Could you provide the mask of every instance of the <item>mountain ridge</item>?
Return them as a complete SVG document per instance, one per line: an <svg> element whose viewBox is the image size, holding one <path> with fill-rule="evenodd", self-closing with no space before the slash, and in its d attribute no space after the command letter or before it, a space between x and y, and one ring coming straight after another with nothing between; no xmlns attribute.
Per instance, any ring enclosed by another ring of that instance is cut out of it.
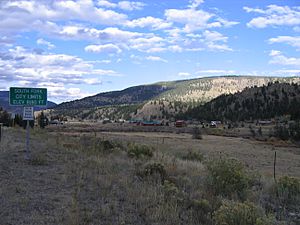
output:
<svg viewBox="0 0 300 225"><path fill-rule="evenodd" d="M300 83L300 77L285 77L245 76L231 75L229 76L217 76L188 79L173 81L164 81L151 84L135 86L127 88L122 90L106 92L68 102L62 103L53 108L53 113L83 119L91 119L95 120L107 118L115 119L122 118L132 118L149 119L154 118L161 119L174 116L187 110L191 107L206 103L222 94L228 94L240 91L247 87L267 85L269 82L292 83Z"/></svg>

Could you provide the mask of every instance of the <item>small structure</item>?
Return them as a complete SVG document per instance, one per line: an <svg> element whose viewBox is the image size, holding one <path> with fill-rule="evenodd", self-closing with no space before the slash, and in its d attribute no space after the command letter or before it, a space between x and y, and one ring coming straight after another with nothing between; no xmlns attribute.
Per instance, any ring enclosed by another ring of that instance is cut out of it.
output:
<svg viewBox="0 0 300 225"><path fill-rule="evenodd" d="M143 126L161 126L164 124L160 121L142 121L141 124Z"/></svg>
<svg viewBox="0 0 300 225"><path fill-rule="evenodd" d="M175 122L175 127L185 127L186 126L186 122L183 120L178 120L176 121Z"/></svg>
<svg viewBox="0 0 300 225"><path fill-rule="evenodd" d="M213 128L219 127L217 126L220 125L221 123L221 121L211 121L210 123L210 127Z"/></svg>
<svg viewBox="0 0 300 225"><path fill-rule="evenodd" d="M104 118L102 122L102 124L106 124L111 123L111 120L108 118Z"/></svg>
<svg viewBox="0 0 300 225"><path fill-rule="evenodd" d="M266 120L259 120L258 123L260 125L271 125L272 123L272 121Z"/></svg>
<svg viewBox="0 0 300 225"><path fill-rule="evenodd" d="M49 123L49 124L56 125L63 125L63 122L56 119L55 120L51 120Z"/></svg>

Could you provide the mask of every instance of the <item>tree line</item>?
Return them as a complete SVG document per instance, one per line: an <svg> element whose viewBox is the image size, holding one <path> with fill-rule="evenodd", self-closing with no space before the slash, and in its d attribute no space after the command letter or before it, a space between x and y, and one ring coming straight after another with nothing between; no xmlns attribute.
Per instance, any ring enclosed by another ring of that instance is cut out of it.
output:
<svg viewBox="0 0 300 225"><path fill-rule="evenodd" d="M286 84L288 83L281 84L276 82L274 83L270 83L261 87L246 88L241 92L234 94L224 94L205 104L194 108L178 116L179 118L186 119L211 120L229 120L234 122L241 121L259 119L269 119L282 116L289 115L292 120L300 120L300 88L298 84Z"/></svg>

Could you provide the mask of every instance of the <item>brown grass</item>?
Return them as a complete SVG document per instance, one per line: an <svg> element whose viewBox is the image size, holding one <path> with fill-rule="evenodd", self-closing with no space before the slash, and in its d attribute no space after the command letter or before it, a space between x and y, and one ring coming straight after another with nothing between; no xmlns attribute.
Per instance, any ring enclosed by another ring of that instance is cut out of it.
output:
<svg viewBox="0 0 300 225"><path fill-rule="evenodd" d="M68 127L51 133L46 130L35 130L31 132L31 152L35 163L29 162L24 159L25 131L21 129L5 129L3 138L0 146L0 224L64 224L68 225L87 224L165 224L203 224L195 214L194 208L190 206L190 201L205 198L204 186L204 179L207 174L205 164L197 161L182 160L179 156L191 150L203 153L206 159L215 158L221 155L234 156L247 164L252 168L266 175L272 175L272 163L274 150L278 151L278 176L282 174L300 177L300 156L296 154L287 147L275 147L240 138L219 137L203 135L203 140L194 140L190 134L162 133L148 133L96 132L79 132L75 129ZM138 175L138 171L149 163L159 163L163 165L166 171L169 186L150 179L143 179ZM126 147L128 143L133 143L150 145L155 149L153 157L138 159L128 157ZM96 143L100 140L109 140L113 143L121 143L125 148L117 147L108 152L99 151ZM257 202L260 198L253 197Z"/></svg>

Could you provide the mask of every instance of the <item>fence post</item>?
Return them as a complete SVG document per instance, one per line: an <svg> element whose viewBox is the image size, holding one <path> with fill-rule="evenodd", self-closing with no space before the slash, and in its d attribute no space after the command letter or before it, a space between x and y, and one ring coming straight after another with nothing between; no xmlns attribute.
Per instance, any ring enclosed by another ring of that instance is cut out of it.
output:
<svg viewBox="0 0 300 225"><path fill-rule="evenodd" d="M2 123L0 123L0 143L2 139Z"/></svg>
<svg viewBox="0 0 300 225"><path fill-rule="evenodd" d="M276 173L276 165L277 155L275 150L274 158L273 171L273 175L275 184L277 184Z"/></svg>

